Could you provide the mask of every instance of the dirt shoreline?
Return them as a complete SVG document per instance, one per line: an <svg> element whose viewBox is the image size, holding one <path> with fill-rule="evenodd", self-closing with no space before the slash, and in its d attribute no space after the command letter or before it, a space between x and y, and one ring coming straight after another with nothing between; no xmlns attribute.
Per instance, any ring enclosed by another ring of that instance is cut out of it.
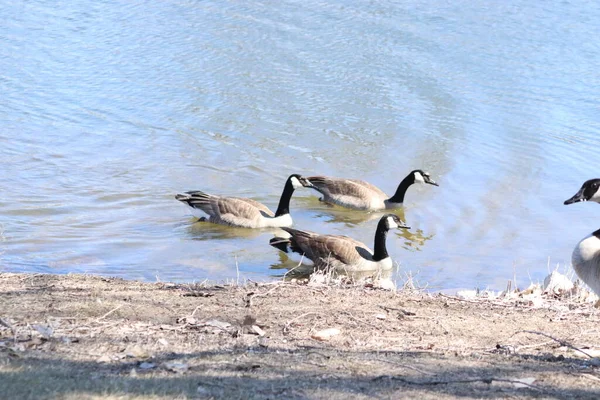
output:
<svg viewBox="0 0 600 400"><path fill-rule="evenodd" d="M600 398L600 340L599 311L590 304L544 298L543 303L529 301L525 295L508 298L466 300L451 296L410 291L393 292L361 286L343 287L289 283L230 285L193 285L166 283L145 283L97 276L0 273L0 398L39 399L147 398L158 399L248 399L326 399L416 398L429 399L484 398ZM339 334L322 338L330 327L339 330Z"/></svg>

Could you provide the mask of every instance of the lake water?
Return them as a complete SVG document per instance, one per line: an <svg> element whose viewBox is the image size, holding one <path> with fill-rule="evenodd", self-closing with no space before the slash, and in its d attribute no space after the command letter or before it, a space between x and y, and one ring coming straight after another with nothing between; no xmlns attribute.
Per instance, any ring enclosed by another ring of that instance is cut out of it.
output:
<svg viewBox="0 0 600 400"><path fill-rule="evenodd" d="M237 279L272 279L283 274L281 255L267 244L271 234L193 223L189 209L174 199L175 193L196 188L211 193L252 197L275 209L286 177L291 173L331 175L369 180L391 194L410 169L423 168L441 185L412 187L407 194L404 218L413 229L388 236L388 250L398 265L397 280L409 273L431 288L502 287L515 275L521 284L542 280L549 268L569 266L572 249L580 238L599 227L600 208L591 204L562 205L586 179L600 176L597 159L600 142L600 2L383 1L125 1L14 2L0 1L0 271L104 274L134 279L187 281ZM297 227L325 233L346 234L372 245L376 220L360 221L361 214L321 205L310 190L298 190L290 206Z"/></svg>

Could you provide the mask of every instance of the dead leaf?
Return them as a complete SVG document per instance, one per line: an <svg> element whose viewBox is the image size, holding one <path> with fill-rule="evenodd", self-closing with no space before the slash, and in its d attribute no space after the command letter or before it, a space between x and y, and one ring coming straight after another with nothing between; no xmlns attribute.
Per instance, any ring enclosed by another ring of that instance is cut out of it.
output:
<svg viewBox="0 0 600 400"><path fill-rule="evenodd" d="M200 324L206 327L216 328L211 332L214 333L218 333L221 331L229 331L232 325L230 323L221 321L214 319L206 321L202 324Z"/></svg>
<svg viewBox="0 0 600 400"><path fill-rule="evenodd" d="M48 326L34 324L32 327L34 329L39 333L45 338L49 338L53 335L54 331L52 327Z"/></svg>
<svg viewBox="0 0 600 400"><path fill-rule="evenodd" d="M332 337L337 335L341 333L341 331L337 328L329 328L317 332L310 337L314 339L321 341L327 341L331 339Z"/></svg>
<svg viewBox="0 0 600 400"><path fill-rule="evenodd" d="M97 360L98 363L110 363L112 361L110 357L109 356L105 354L106 355L103 355L99 358Z"/></svg>
<svg viewBox="0 0 600 400"><path fill-rule="evenodd" d="M255 324L256 323L256 319L254 316L250 315L246 315L242 323L243 326L250 326Z"/></svg>
<svg viewBox="0 0 600 400"><path fill-rule="evenodd" d="M180 362L176 362L172 361L174 362L167 362L163 364L164 368L171 371L178 373L182 373L187 371L189 368L188 364Z"/></svg>
<svg viewBox="0 0 600 400"><path fill-rule="evenodd" d="M194 317L181 317L183 318L178 318L176 322L179 323L183 323L187 324L194 325L198 322L197 321Z"/></svg>
<svg viewBox="0 0 600 400"><path fill-rule="evenodd" d="M149 353L141 347L137 345L131 347L126 353L127 356L136 358L140 358L144 359L150 357Z"/></svg>

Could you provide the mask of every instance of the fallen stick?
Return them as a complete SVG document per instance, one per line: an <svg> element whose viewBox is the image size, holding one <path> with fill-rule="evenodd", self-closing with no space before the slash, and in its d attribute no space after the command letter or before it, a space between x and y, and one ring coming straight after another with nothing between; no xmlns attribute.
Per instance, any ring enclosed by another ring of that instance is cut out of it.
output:
<svg viewBox="0 0 600 400"><path fill-rule="evenodd" d="M540 335L546 337L555 341L564 346L568 347L585 355L591 359L595 358L588 353L578 348L563 340L554 337L545 333L541 332L525 330L521 330L523 331L518 331L514 333L511 337L517 334L522 333L527 333Z"/></svg>
<svg viewBox="0 0 600 400"><path fill-rule="evenodd" d="M276 285L267 291L263 293L260 293L250 292L246 294L246 307L248 308L252 306L252 299L258 297L265 297L269 295L270 293L279 288L283 286L280 285Z"/></svg>
<svg viewBox="0 0 600 400"><path fill-rule="evenodd" d="M290 320L284 325L283 331L284 335L288 330L292 323L296 322L295 321L312 314L318 315L322 315L322 313L314 312L309 312L298 316Z"/></svg>
<svg viewBox="0 0 600 400"><path fill-rule="evenodd" d="M516 305L514 304L506 304L497 302L492 299L481 297L476 300L462 299L458 297L450 296L440 293L439 296L452 300L460 302L464 302L474 304L483 304L483 303L495 306L506 308L512 308Z"/></svg>
<svg viewBox="0 0 600 400"><path fill-rule="evenodd" d="M416 313L399 308L392 307L380 305L378 306L386 311L391 311L389 310L397 311L401 313L406 316L415 316L416 314Z"/></svg>
<svg viewBox="0 0 600 400"><path fill-rule="evenodd" d="M0 318L0 325L4 326L11 330L11 332L13 335L13 341L16 345L17 341L17 333L16 329L11 323L6 320L2 318Z"/></svg>
<svg viewBox="0 0 600 400"><path fill-rule="evenodd" d="M102 316L96 319L95 321L98 322L101 320L105 318L122 307L123 305L121 304L108 312Z"/></svg>
<svg viewBox="0 0 600 400"><path fill-rule="evenodd" d="M396 380L410 385L427 386L431 385L434 386L439 385L462 384L482 382L484 383L491 384L495 381L496 382L501 382L522 385L535 390L542 391L544 390L540 387L517 380L506 379L500 378L478 378L459 380L442 380L420 381L415 381L400 377L387 375L383 375L371 379L374 381L384 379Z"/></svg>

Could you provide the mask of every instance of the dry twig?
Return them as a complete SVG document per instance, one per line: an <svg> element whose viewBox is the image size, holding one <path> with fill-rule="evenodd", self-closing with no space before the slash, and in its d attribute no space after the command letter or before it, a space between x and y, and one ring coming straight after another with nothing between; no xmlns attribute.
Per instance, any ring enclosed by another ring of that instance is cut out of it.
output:
<svg viewBox="0 0 600 400"><path fill-rule="evenodd" d="M411 385L426 386L433 385L431 386L439 385L462 384L481 382L491 384L494 382L501 382L522 385L535 390L543 391L543 389L535 385L530 384L517 380L489 377L491 378L478 378L459 380L442 380L420 381L415 381L396 376L382 375L384 376L379 376L372 379L373 381L387 379L399 381Z"/></svg>
<svg viewBox="0 0 600 400"><path fill-rule="evenodd" d="M555 341L564 346L568 347L585 355L591 359L595 357L586 352L578 348L563 340L554 337L545 333L541 332L526 330L521 330L523 331L518 331L514 333L511 337L517 334L522 333L527 333L539 335L546 337Z"/></svg>
<svg viewBox="0 0 600 400"><path fill-rule="evenodd" d="M9 329L10 329L12 334L13 334L13 340L15 344L17 341L17 333L16 329L11 323L6 320L2 318L0 318L0 325L4 326Z"/></svg>
<svg viewBox="0 0 600 400"><path fill-rule="evenodd" d="M283 286L284 285L275 285L275 286L268 290L267 292L261 293L250 292L246 294L246 307L249 307L248 308L252 306L252 299L258 297L265 297L275 290Z"/></svg>
<svg viewBox="0 0 600 400"><path fill-rule="evenodd" d="M387 306L380 305L378 306L386 311L391 311L389 310L397 311L406 316L415 316L416 314L416 313L400 308L391 307Z"/></svg>
<svg viewBox="0 0 600 400"><path fill-rule="evenodd" d="M298 320L303 318L309 315L322 315L322 313L316 312L309 312L298 316L290 320L284 325L283 332L285 334L287 333L291 324Z"/></svg>
<svg viewBox="0 0 600 400"><path fill-rule="evenodd" d="M119 305L102 316L96 319L95 321L98 322L105 318L122 307L123 307L123 304Z"/></svg>

